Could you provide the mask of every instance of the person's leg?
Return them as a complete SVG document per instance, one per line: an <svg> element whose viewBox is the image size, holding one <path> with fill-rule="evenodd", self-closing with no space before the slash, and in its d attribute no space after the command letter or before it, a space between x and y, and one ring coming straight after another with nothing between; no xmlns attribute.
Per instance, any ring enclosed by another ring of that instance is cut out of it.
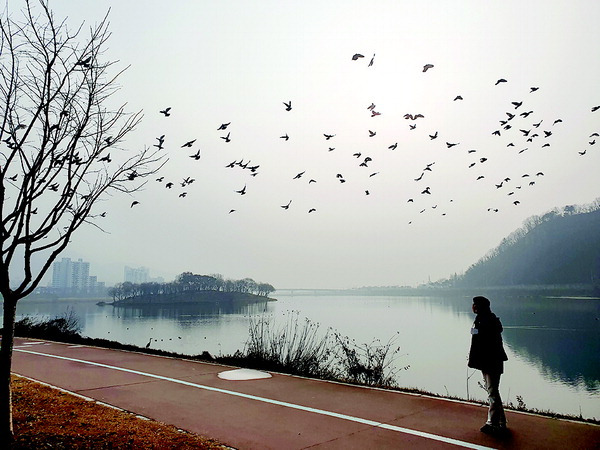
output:
<svg viewBox="0 0 600 450"><path fill-rule="evenodd" d="M488 418L486 424L498 427L506 427L506 419L499 391L500 377L501 373L483 373L484 383L485 381L485 387L488 393L488 403L489 401Z"/></svg>

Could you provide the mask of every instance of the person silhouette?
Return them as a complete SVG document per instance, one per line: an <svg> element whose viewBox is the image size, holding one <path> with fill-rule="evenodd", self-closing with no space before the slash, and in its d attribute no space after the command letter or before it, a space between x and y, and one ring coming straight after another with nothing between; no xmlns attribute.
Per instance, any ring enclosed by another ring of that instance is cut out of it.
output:
<svg viewBox="0 0 600 450"><path fill-rule="evenodd" d="M480 370L482 373L488 397L489 406L487 420L480 430L488 434L498 434L506 432L506 419L499 390L500 379L504 367L504 363L508 358L504 349L501 335L503 328L499 318L490 310L490 300L482 296L475 296L473 300L472 309L476 316L471 329L471 343L468 361L468 367Z"/></svg>

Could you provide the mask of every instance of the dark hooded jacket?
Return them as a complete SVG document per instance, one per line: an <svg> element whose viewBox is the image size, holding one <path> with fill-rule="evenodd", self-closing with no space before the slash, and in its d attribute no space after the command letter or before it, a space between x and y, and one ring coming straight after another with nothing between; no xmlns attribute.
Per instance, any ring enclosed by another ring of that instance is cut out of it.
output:
<svg viewBox="0 0 600 450"><path fill-rule="evenodd" d="M468 362L468 367L475 368L487 373L503 373L503 364L508 358L504 349L501 335L503 328L499 318L493 312L483 312L477 314L471 330L472 338Z"/></svg>

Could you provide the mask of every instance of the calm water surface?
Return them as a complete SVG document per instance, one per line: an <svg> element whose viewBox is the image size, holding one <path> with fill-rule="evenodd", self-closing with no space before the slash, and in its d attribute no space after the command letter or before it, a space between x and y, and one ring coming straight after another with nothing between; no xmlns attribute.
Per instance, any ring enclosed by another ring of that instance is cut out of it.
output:
<svg viewBox="0 0 600 450"><path fill-rule="evenodd" d="M397 334L395 342L401 347L395 363L398 367L411 366L398 372L397 381L402 387L415 387L432 392L463 397L485 398L480 373L465 367L470 340L470 327L474 318L470 298L353 296L287 296L275 294L276 302L236 307L211 305L170 308L118 308L110 306L99 307L93 301L46 301L24 300L19 303L18 316L54 317L72 309L81 320L82 334L142 346L152 338L152 347L187 354L196 354L207 351L214 355L231 354L244 347L251 318L257 319L266 315L282 327L291 317L306 318L319 324L319 329L325 332L328 327L361 343L369 343L376 339L386 342ZM492 309L503 321L505 346L509 357L501 383L502 400L516 403L519 395L528 407L600 419L600 300L591 299L537 298L492 299Z"/></svg>

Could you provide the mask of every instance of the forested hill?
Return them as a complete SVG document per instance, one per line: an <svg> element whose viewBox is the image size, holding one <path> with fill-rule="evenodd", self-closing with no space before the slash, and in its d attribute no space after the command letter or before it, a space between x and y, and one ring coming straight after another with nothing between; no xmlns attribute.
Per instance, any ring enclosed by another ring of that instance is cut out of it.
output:
<svg viewBox="0 0 600 450"><path fill-rule="evenodd" d="M535 216L528 219L524 226L503 240L500 245L491 251L468 269L465 274L456 278L453 284L458 287L537 285L591 284L600 287L600 204L597 200L594 204L583 207L568 206L560 210L554 210L542 216Z"/></svg>

